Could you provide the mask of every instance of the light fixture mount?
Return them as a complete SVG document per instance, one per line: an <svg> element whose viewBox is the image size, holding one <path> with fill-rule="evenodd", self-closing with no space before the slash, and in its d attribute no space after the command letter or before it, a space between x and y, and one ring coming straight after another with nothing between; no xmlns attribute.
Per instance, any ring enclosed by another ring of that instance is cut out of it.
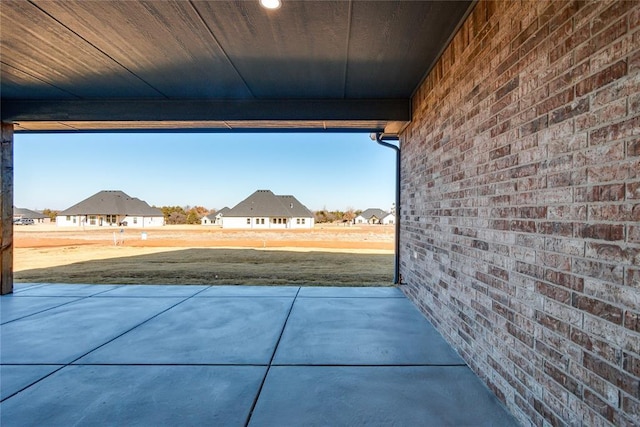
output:
<svg viewBox="0 0 640 427"><path fill-rule="evenodd" d="M271 10L279 9L281 6L281 0L259 0L260 5L264 8Z"/></svg>

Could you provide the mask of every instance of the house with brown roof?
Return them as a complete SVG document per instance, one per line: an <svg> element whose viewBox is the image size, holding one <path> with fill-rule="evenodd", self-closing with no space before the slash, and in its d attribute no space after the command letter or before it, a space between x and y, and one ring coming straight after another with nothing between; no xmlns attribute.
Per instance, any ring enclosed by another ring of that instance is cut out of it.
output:
<svg viewBox="0 0 640 427"><path fill-rule="evenodd" d="M99 192L59 213L56 218L56 224L61 227L75 227L86 226L93 227L116 226L147 227L160 226L164 225L164 217L161 210L150 206L145 202L137 198L133 198L121 191L104 190Z"/></svg>
<svg viewBox="0 0 640 427"><path fill-rule="evenodd" d="M258 190L225 213L222 217L222 228L250 229L308 229L314 227L314 217L312 212L292 195L275 195L271 190Z"/></svg>

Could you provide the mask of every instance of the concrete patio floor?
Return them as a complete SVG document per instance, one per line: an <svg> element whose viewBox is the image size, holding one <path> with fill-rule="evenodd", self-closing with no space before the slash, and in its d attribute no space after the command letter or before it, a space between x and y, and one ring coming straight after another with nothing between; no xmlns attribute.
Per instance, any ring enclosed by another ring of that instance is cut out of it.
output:
<svg viewBox="0 0 640 427"><path fill-rule="evenodd" d="M1 297L0 362L0 425L5 426L133 425L288 426L514 426L518 424L405 296L397 288L266 287L242 286L149 286L16 284L14 294Z"/></svg>

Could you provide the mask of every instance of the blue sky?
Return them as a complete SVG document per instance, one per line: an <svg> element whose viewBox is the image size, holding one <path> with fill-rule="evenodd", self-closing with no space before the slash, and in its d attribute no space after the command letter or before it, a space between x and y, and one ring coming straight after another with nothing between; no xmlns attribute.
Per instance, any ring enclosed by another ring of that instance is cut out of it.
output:
<svg viewBox="0 0 640 427"><path fill-rule="evenodd" d="M101 190L121 190L133 197L137 197L153 205L203 206L209 208L232 207L258 189L269 189L278 194L292 194L311 210L323 209L336 210L376 208L389 209L395 198L395 152L377 144L367 134L343 133L263 133L217 134L137 133L129 134L85 133L81 134L14 134L14 205L21 208L63 210Z"/></svg>

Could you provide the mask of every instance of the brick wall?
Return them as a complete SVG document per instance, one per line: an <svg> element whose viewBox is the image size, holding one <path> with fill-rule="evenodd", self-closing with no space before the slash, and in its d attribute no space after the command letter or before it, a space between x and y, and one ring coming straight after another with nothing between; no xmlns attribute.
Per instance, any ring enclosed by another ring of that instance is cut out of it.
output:
<svg viewBox="0 0 640 427"><path fill-rule="evenodd" d="M525 425L640 425L640 2L606 1L580 2L526 1L479 2L413 98L413 123L402 133L401 272L407 293L489 387Z"/></svg>

